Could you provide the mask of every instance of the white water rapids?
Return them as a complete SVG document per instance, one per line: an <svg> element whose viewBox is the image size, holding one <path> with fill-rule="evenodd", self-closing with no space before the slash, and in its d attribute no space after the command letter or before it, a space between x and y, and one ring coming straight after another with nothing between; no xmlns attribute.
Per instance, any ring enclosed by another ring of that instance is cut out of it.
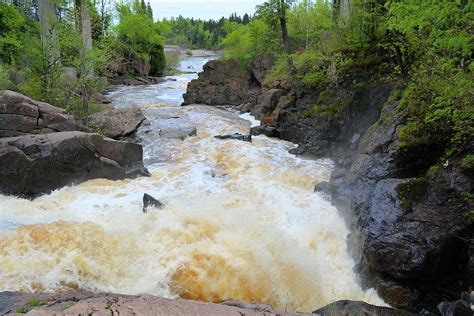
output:
<svg viewBox="0 0 474 316"><path fill-rule="evenodd" d="M383 304L373 290L363 291L358 285L346 244L347 228L335 208L321 195L312 192L314 185L329 178L334 163L329 159L307 160L287 153L295 144L262 136L254 137L252 143L214 139L214 135L236 133L248 134L252 117L212 107L202 106L178 107L187 83L195 74L175 76L176 80L145 87L121 87L110 95L116 107L141 106L151 124L142 127L138 135L144 144L145 162L153 176L124 181L94 180L78 185L61 189L32 201L0 195L0 291L67 291L81 289L129 294L150 294L218 302L229 299L266 302L287 310L311 311L338 299L362 300L376 304ZM198 134L183 140L161 138L160 131L185 126L195 126ZM165 208L142 213L142 196L147 192L165 204ZM206 58L191 58L183 62L200 68Z"/></svg>

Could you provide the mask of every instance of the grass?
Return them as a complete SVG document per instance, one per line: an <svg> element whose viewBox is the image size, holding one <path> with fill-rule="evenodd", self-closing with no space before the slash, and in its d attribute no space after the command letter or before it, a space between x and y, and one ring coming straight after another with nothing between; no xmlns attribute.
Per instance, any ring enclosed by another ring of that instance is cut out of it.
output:
<svg viewBox="0 0 474 316"><path fill-rule="evenodd" d="M32 308L43 306L48 304L48 302L47 301L43 301L37 298L32 298L27 304L26 306L16 308L15 312L16 311L18 313L25 313L29 312Z"/></svg>

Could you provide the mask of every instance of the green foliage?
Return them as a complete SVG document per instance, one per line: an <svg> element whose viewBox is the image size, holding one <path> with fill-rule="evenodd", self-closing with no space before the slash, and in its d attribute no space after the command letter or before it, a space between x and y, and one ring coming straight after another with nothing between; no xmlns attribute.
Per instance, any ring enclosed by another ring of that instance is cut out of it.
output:
<svg viewBox="0 0 474 316"><path fill-rule="evenodd" d="M10 89L12 86L13 85L10 79L8 72L8 70L5 64L0 63L0 91L3 90Z"/></svg>
<svg viewBox="0 0 474 316"><path fill-rule="evenodd" d="M169 24L170 32L166 41L170 44L177 45L189 48L194 48L215 49L219 48L223 37L228 34L225 29L225 24L228 22L232 22L238 24L247 24L251 21L250 17L246 14L242 17L233 14L228 18L222 18L218 20L211 19L206 21L198 19L189 18L185 18L181 16L167 20L165 18L161 23Z"/></svg>
<svg viewBox="0 0 474 316"><path fill-rule="evenodd" d="M45 305L47 305L47 302L45 301L43 301L37 298L33 298L29 301L28 305L31 307L37 307Z"/></svg>
<svg viewBox="0 0 474 316"><path fill-rule="evenodd" d="M169 51L165 52L166 67L165 69L167 73L175 73L177 70L179 63L180 60L178 51Z"/></svg>
<svg viewBox="0 0 474 316"><path fill-rule="evenodd" d="M0 3L0 30L2 30L0 33L0 61L6 62L8 63L13 61L18 52L21 47L21 40L22 34L25 30L24 26L26 22L24 18L15 7L8 5L4 3Z"/></svg>
<svg viewBox="0 0 474 316"><path fill-rule="evenodd" d="M467 173L474 176L474 156L473 154L469 154L462 159L461 164L461 168Z"/></svg>
<svg viewBox="0 0 474 316"><path fill-rule="evenodd" d="M118 39L120 40L118 46L122 56L129 62L133 60L140 60L143 64L150 63L151 67L150 74L157 75L163 71L166 65L163 49L164 39L169 31L168 25L163 23L154 23L145 9L141 6L139 2L136 1L131 4L122 4L117 7L119 15L119 22L116 28Z"/></svg>
<svg viewBox="0 0 474 316"><path fill-rule="evenodd" d="M234 22L228 22L225 26L225 30L229 33L222 42L224 49L224 56L229 59L235 59L243 65L248 65L256 56L263 55L273 56L283 49L276 31L262 20L255 19L247 25L240 25Z"/></svg>
<svg viewBox="0 0 474 316"><path fill-rule="evenodd" d="M401 2L392 2L387 5L389 10L388 29L397 33L392 45L403 48L405 58L401 60L400 67L408 70L410 81L403 94L399 107L407 111L409 122L400 129L400 138L402 147L405 151L420 155L424 154L433 159L445 159L460 154L467 149L474 133L474 110L472 105L474 98L474 85L472 67L471 51L474 40L471 33L474 28L474 7L472 3L462 6L455 1L432 2L422 3L412 0L408 0Z"/></svg>
<svg viewBox="0 0 474 316"><path fill-rule="evenodd" d="M28 311L28 309L24 307L19 307L15 309L16 313L27 313Z"/></svg>

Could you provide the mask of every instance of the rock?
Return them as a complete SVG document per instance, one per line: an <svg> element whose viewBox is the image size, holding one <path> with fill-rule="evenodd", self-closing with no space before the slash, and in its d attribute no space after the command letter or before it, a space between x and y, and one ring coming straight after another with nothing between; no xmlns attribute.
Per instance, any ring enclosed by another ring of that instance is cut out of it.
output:
<svg viewBox="0 0 474 316"><path fill-rule="evenodd" d="M305 153L305 149L301 146L299 146L294 148L293 148L288 151L291 154L299 156L304 154Z"/></svg>
<svg viewBox="0 0 474 316"><path fill-rule="evenodd" d="M135 78L125 78L127 79L123 79L122 82L123 84L128 86L133 85L131 86L138 85L145 85L146 83L142 81L140 81Z"/></svg>
<svg viewBox="0 0 474 316"><path fill-rule="evenodd" d="M272 126L257 126L251 128L251 135L260 135L262 134L269 137L278 137L280 136L280 132L276 127Z"/></svg>
<svg viewBox="0 0 474 316"><path fill-rule="evenodd" d="M110 104L111 102L106 96L101 93L95 93L91 96L91 100L97 103L104 104Z"/></svg>
<svg viewBox="0 0 474 316"><path fill-rule="evenodd" d="M0 139L0 193L18 195L28 197L34 197L71 184L77 184L91 179L102 178L116 180L150 175L143 165L142 159L143 153L141 145L131 143L115 141L96 134L91 134L80 132L59 132L39 135L29 135Z"/></svg>
<svg viewBox="0 0 474 316"><path fill-rule="evenodd" d="M252 136L250 135L244 135L237 133L230 135L220 135L214 136L215 138L220 139L230 139L243 141L248 142L252 142Z"/></svg>
<svg viewBox="0 0 474 316"><path fill-rule="evenodd" d="M361 301L340 300L312 312L312 314L320 315L325 316L350 316L355 315L376 316L380 315L389 316L405 316L416 315L405 311L391 308L372 305Z"/></svg>
<svg viewBox="0 0 474 316"><path fill-rule="evenodd" d="M148 206L149 207L151 207L159 209L163 208L165 206L161 202L150 195L146 193L145 193L143 197L143 213L147 213Z"/></svg>
<svg viewBox="0 0 474 316"><path fill-rule="evenodd" d="M270 313L274 313L275 311L272 306L273 305L261 303L251 303L239 301L225 301L221 303L221 305L230 306L254 311L259 312Z"/></svg>
<svg viewBox="0 0 474 316"><path fill-rule="evenodd" d="M176 139L183 140L191 136L196 136L197 132L197 130L195 126L182 126L178 127L169 127L163 128L159 131L159 135L161 138L172 139Z"/></svg>
<svg viewBox="0 0 474 316"><path fill-rule="evenodd" d="M474 310L472 306L468 300L456 300L458 301L450 302L441 302L437 307L438 310L441 315L446 316L472 316L474 312Z"/></svg>
<svg viewBox="0 0 474 316"><path fill-rule="evenodd" d="M326 194L330 196L333 193L334 187L331 183L324 181L319 183L314 187L314 192L321 192Z"/></svg>
<svg viewBox="0 0 474 316"><path fill-rule="evenodd" d="M137 108L131 109L116 109L91 115L90 120L90 124L96 126L108 137L116 139L129 136L135 133L137 130L146 119L141 110Z"/></svg>
<svg viewBox="0 0 474 316"><path fill-rule="evenodd" d="M473 239L474 225L465 219L470 208L468 201L462 198L463 192L474 192L473 179L463 174L458 160L452 158L447 168L441 168L433 175L421 178L411 178L410 175L420 175L420 169L399 150L397 134L397 129L404 121L404 113L398 111L396 102L389 102L384 105L380 121L367 131L361 140L358 151L351 166L342 180L336 183L332 201L341 209L350 211L348 218L356 218L351 243L356 245L361 251L355 255L361 266L367 267L368 275L381 297L394 307L419 310L423 307L434 312L437 303L449 297L454 300L458 292L469 278L469 252L470 244L465 241Z"/></svg>
<svg viewBox="0 0 474 316"><path fill-rule="evenodd" d="M267 74L271 71L273 64L273 58L269 56L258 56L257 58L252 61L251 68L252 77L262 86L265 78Z"/></svg>
<svg viewBox="0 0 474 316"><path fill-rule="evenodd" d="M188 85L186 94L183 95L184 99L183 105L196 104L219 105L233 105L237 106L243 103L255 100L255 96L259 90L259 86L257 82L252 81L252 75L247 69L243 69L237 62L226 60L212 60L205 64L203 68L203 72L199 73L199 78L191 81Z"/></svg>
<svg viewBox="0 0 474 316"><path fill-rule="evenodd" d="M7 90L0 93L0 137L7 137L18 136L28 134L34 134L67 131L89 131L88 129L75 121L73 117L69 115L63 110L43 102L37 102L19 93Z"/></svg>
<svg viewBox="0 0 474 316"><path fill-rule="evenodd" d="M310 314L304 314L278 311L266 304L241 302L235 301L219 304L181 299L169 299L148 295L133 296L116 294L83 292L73 293L38 293L0 292L0 314L14 314L18 308L30 314L39 316L46 315L149 315L166 316L170 315L181 316L193 315L198 316L218 316L222 315L237 316L247 315L252 316L301 316ZM28 304L34 298L46 304L44 306L32 307Z"/></svg>

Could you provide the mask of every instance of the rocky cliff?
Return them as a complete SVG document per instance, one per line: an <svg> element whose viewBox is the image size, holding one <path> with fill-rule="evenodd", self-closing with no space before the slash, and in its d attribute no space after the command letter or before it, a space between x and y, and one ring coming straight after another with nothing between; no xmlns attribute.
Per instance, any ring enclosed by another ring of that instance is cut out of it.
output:
<svg viewBox="0 0 474 316"><path fill-rule="evenodd" d="M474 192L473 178L460 167L460 162L455 159L426 171L419 162L420 157L406 156L399 146L398 129L406 120L406 113L399 109L394 82L385 77L383 63L345 69L332 84L310 88L291 81L278 81L266 86L263 79L253 80L255 70L264 68L268 72L268 66L257 66L261 60L256 60L246 72L227 61L216 61L206 67L198 79L189 86L185 100L214 105L232 104L242 111L249 111L262 121L261 126L254 129L253 133L282 138L300 144L295 153L334 158L338 166L330 183L319 184L314 190L327 192L344 216L352 232L348 241L364 283L377 289L380 296L393 306L418 312L424 309L434 311L440 302L459 299L461 292L468 290L473 283L474 254L473 249L474 227L467 214L473 208L471 196ZM249 82L255 83L251 89L238 89L238 97L228 101L234 87L250 87ZM235 77L233 69L240 74ZM199 98L188 98L200 94Z"/></svg>

